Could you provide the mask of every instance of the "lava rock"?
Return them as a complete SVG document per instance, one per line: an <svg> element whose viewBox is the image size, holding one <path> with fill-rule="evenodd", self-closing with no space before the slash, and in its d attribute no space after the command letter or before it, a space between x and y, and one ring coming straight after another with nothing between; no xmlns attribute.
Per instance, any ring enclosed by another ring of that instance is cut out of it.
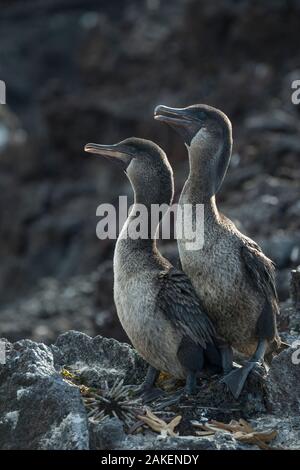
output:
<svg viewBox="0 0 300 470"><path fill-rule="evenodd" d="M99 423L92 421L89 423L90 439L90 449L105 450L114 449L119 446L126 438L124 430L122 421L117 418L108 418Z"/></svg>
<svg viewBox="0 0 300 470"><path fill-rule="evenodd" d="M55 345L49 347L41 343L36 343L30 340L22 340L13 344L5 341L6 363L0 366L0 449L89 449L91 439L91 447L98 447L100 441L102 447L115 444L104 442L105 426L95 430L90 425L91 435L90 437L86 410L80 395L79 388L66 381L61 374L63 366L76 370L77 377L87 385L100 387L104 381L111 383L118 379L123 379L133 384L141 381L145 374L146 364L129 345L98 336L93 339L82 333L71 331L59 337ZM116 441L116 434L109 432L110 439Z"/></svg>
<svg viewBox="0 0 300 470"><path fill-rule="evenodd" d="M24 340L14 344L7 355L7 361L5 365L0 366L0 449L63 449L67 450L76 449L88 449L89 441L86 412L78 389L65 382L55 368L53 354L47 346L35 343L29 340Z"/></svg>
<svg viewBox="0 0 300 470"><path fill-rule="evenodd" d="M267 396L266 398L269 409L276 415L292 415L296 413L299 414L300 408L300 336L298 339L294 339L293 347L286 349L273 359L266 381Z"/></svg>
<svg viewBox="0 0 300 470"><path fill-rule="evenodd" d="M88 415L82 397L88 387L102 388L104 383L110 386L123 379L126 390L131 390L126 385L134 385L141 382L145 375L146 364L130 346L111 339L100 337L91 338L81 332L69 331L59 337L54 345L48 346L28 340L22 340L13 344L4 340L6 352L6 363L0 366L0 449L49 449L53 450L94 449L118 449L122 450L139 449L167 450L210 449L220 449L229 450L250 448L249 446L238 441L228 432L219 431L210 436L196 436L191 425L189 435L183 435L179 425L177 430L178 435L171 437L163 433L157 434L147 427L137 434L130 434L122 421L109 411L100 419ZM299 413L299 366L294 366L291 362L291 347L274 359L266 383L268 404L272 414L266 414L266 410L256 406L252 410L243 403L247 399L249 403L263 399L263 391L257 390L257 397L250 393L250 383L239 402L227 397L219 382L220 394L215 393L215 381L203 383L197 399L185 402L183 408L172 406L172 413L183 415L185 420L217 419L225 422L245 416L247 408L254 429L258 428L263 420L263 428L268 427L275 421L281 430L278 442L288 448L294 448L300 430L292 428L287 432L280 417L287 412L292 421ZM155 405L150 404L151 408L155 411Z"/></svg>
<svg viewBox="0 0 300 470"><path fill-rule="evenodd" d="M92 338L81 332L71 331L64 334L60 335L55 344L52 348L57 366L67 365L77 372L75 373L83 379L86 385L91 386L101 386L105 380L112 384L117 379L124 379L124 383L137 384L142 380L145 374L147 366L143 360L128 344L120 343L115 339L98 336Z"/></svg>

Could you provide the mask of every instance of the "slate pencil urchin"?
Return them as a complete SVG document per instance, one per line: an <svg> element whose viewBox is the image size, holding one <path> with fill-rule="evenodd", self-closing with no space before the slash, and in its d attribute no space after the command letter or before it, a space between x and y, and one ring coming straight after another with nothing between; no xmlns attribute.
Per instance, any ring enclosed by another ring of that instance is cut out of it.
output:
<svg viewBox="0 0 300 470"><path fill-rule="evenodd" d="M88 410L88 418L93 420L99 422L106 417L116 417L123 421L128 429L137 419L137 415L143 411L140 402L137 400L130 400L129 393L130 389L126 386L124 386L124 379L117 379L110 389L106 381L104 390L95 391L84 387L82 389L83 398L85 405Z"/></svg>

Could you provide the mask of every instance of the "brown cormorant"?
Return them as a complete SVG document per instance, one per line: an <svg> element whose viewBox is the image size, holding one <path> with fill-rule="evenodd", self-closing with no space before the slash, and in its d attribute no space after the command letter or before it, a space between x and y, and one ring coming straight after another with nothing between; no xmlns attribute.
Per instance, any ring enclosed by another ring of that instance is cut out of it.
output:
<svg viewBox="0 0 300 470"><path fill-rule="evenodd" d="M242 234L230 220L218 211L215 196L220 188L228 167L232 151L232 128L230 120L223 112L207 105L200 104L182 108L172 108L165 106L158 106L155 110L155 119L168 123L181 135L188 150L190 168L189 175L182 191L179 202L183 209L186 204L204 204L204 247L197 251L188 251L185 239L178 240L180 258L184 272L188 275L208 314L213 322L217 332L229 345L224 351L229 367L231 359L231 347L251 357L245 366L226 375L223 380L228 385L234 396L238 397L250 371L263 362L264 356L267 350L279 347L280 343L276 325L276 315L278 311L278 303L275 285L273 262L265 256L260 248L254 241Z"/></svg>
<svg viewBox="0 0 300 470"><path fill-rule="evenodd" d="M108 158L121 164L132 185L134 193L134 204L126 222L121 231L116 244L114 255L114 298L119 319L133 345L150 366L142 388L144 392L152 391L159 371L165 371L177 378L186 378L186 393L194 393L197 375L203 367L205 359L216 366L220 366L220 353L216 345L214 328L210 319L205 313L190 281L183 272L173 267L170 262L161 255L157 248L155 234L158 226L152 228L149 219L143 221L147 224L147 235L144 239L140 238L132 239L129 235L136 226L136 218L142 204L150 214L152 204L171 204L173 196L173 176L171 167L163 150L151 141L135 138L129 138L114 145L87 144L84 151Z"/></svg>

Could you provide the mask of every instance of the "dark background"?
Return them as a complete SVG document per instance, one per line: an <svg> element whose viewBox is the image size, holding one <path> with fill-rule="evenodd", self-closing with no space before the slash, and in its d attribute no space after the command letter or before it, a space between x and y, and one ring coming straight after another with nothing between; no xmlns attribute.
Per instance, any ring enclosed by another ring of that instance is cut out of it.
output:
<svg viewBox="0 0 300 470"><path fill-rule="evenodd" d="M291 82L300 78L300 2L279 0L206 0L68 0L1 0L0 5L0 77L7 85L7 105L0 106L0 335L13 340L25 337L48 342L67 329L77 329L92 335L99 333L125 339L115 313L112 297L112 269L113 241L99 241L96 237L96 207L103 202L116 202L119 195L131 193L126 177L108 163L84 154L83 147L86 142L112 143L132 135L153 139L165 149L174 168L178 197L187 173L187 161L185 149L175 133L152 118L155 105L187 106L196 102L204 102L221 108L232 119L234 135L234 151L229 171L219 196L219 206L246 233L260 243L265 251L277 263L278 291L282 302L289 297L289 269L300 264L300 240L299 161L300 151L299 126L300 107L291 103ZM162 249L173 260L177 260L176 244L168 243Z"/></svg>

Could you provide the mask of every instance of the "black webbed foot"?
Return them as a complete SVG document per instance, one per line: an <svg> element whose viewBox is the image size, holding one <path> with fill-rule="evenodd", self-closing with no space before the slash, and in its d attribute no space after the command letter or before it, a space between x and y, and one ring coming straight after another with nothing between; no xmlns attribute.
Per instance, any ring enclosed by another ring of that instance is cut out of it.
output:
<svg viewBox="0 0 300 470"><path fill-rule="evenodd" d="M221 382L226 384L226 385L236 400L238 399L243 389L248 376L251 373L257 374L262 378L262 366L260 362L250 361L243 366L235 369L221 379Z"/></svg>
<svg viewBox="0 0 300 470"><path fill-rule="evenodd" d="M141 390L140 396L142 400L143 403L149 403L156 400L156 399L165 397L167 395L166 394L163 390L156 387L150 387L146 389L145 388L142 392Z"/></svg>
<svg viewBox="0 0 300 470"><path fill-rule="evenodd" d="M262 370L262 365L264 362L264 355L266 351L268 343L266 339L260 339L255 352L251 359L243 366L238 369L231 372L224 377L221 382L225 383L233 395L236 399L239 397L244 386L247 378L252 371L256 374L260 374Z"/></svg>
<svg viewBox="0 0 300 470"><path fill-rule="evenodd" d="M147 403L153 401L158 398L163 396L166 394L160 389L155 387L154 385L159 375L159 371L151 366L149 366L144 382L135 390L135 394L140 397L144 403Z"/></svg>

